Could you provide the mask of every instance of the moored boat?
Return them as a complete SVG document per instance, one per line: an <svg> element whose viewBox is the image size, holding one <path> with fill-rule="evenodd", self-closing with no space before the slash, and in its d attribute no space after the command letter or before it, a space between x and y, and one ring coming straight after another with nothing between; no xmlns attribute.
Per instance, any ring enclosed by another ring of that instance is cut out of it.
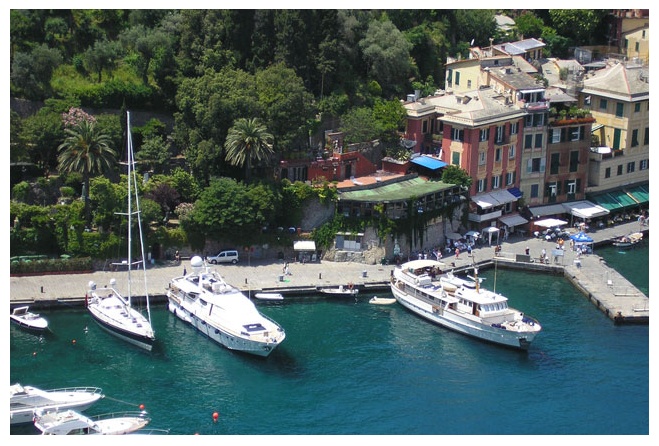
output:
<svg viewBox="0 0 659 446"><path fill-rule="evenodd" d="M381 298L377 296L373 296L369 301L370 304L381 305L388 305L392 304L396 302L396 298Z"/></svg>
<svg viewBox="0 0 659 446"><path fill-rule="evenodd" d="M116 289L116 279L111 279L109 287L97 287L96 283L90 280L85 300L86 306L92 317L102 329L117 337L146 350L151 351L155 340L155 334L151 324L151 320L148 291L146 285L146 261L141 221L134 156L132 144L130 124L130 114L127 113L127 163L128 167L127 183L128 187L127 196L127 211L124 215L128 216L128 230L127 241L128 259L126 263L128 268L128 292L125 296ZM141 261L135 263L143 270L146 305L146 315L132 304L132 270L133 266L132 255L132 215L137 215L137 223L141 253ZM132 202L133 198L135 202L135 209L133 209Z"/></svg>
<svg viewBox="0 0 659 446"><path fill-rule="evenodd" d="M321 293L330 295L347 296L353 296L358 294L359 290L351 282L345 287L342 285L335 287L321 287L316 289Z"/></svg>
<svg viewBox="0 0 659 446"><path fill-rule="evenodd" d="M10 386L10 425L29 423L33 422L34 412L37 410L73 409L84 410L88 408L103 397L102 389L97 387L78 387L60 388L49 390L44 390L31 386L23 386L19 383Z"/></svg>
<svg viewBox="0 0 659 446"><path fill-rule="evenodd" d="M434 260L415 260L403 264L400 268L396 268L391 279L391 290L398 302L411 311L429 321L458 332L490 342L524 350L528 349L536 336L541 330L541 326L536 320L525 315L521 312L508 306L508 299L502 295L481 287L476 268L472 279L461 283L448 275L442 275L441 268L445 265Z"/></svg>
<svg viewBox="0 0 659 446"><path fill-rule="evenodd" d="M282 294L280 293L275 293L261 292L259 293L255 293L254 297L261 300L283 300L284 298Z"/></svg>
<svg viewBox="0 0 659 446"><path fill-rule="evenodd" d="M215 269L211 269L200 256L195 256L190 260L191 272L172 279L167 290L168 304L169 311L217 343L229 349L266 357L283 342L286 336L283 328L274 321L258 311L252 301L238 289L227 283Z"/></svg>
<svg viewBox="0 0 659 446"><path fill-rule="evenodd" d="M47 320L38 314L29 311L29 306L23 306L14 308L10 316L11 322L28 331L39 333L47 330L48 326Z"/></svg>
<svg viewBox="0 0 659 446"><path fill-rule="evenodd" d="M125 412L99 415L92 417L88 417L76 411L68 409L63 411L59 410L47 411L40 410L35 412L34 423L35 427L41 431L43 435L76 435L80 434L91 435L120 435L133 433L146 426L151 420L144 411L140 412Z"/></svg>
<svg viewBox="0 0 659 446"><path fill-rule="evenodd" d="M633 247L639 244L643 239L643 232L636 232L624 236L620 236L613 239L612 245L616 247L625 249Z"/></svg>

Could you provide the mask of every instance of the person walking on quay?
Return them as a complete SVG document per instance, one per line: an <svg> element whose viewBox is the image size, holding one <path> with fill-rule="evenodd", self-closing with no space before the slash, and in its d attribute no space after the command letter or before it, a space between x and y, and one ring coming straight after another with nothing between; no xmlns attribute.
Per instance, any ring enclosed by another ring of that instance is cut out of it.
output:
<svg viewBox="0 0 659 446"><path fill-rule="evenodd" d="M530 255L530 248L527 246L525 249L525 253L527 256Z"/></svg>
<svg viewBox="0 0 659 446"><path fill-rule="evenodd" d="M456 247L455 252L456 259L459 259L460 250L461 249L457 248Z"/></svg>

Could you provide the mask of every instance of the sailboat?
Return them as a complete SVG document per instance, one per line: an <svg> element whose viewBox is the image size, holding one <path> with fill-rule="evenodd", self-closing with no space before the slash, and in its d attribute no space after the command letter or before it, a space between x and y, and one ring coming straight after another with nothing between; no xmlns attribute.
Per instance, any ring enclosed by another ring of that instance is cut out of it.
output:
<svg viewBox="0 0 659 446"><path fill-rule="evenodd" d="M89 282L89 287L86 297L86 305L92 317L98 324L102 328L115 336L141 348L151 351L155 340L155 335L152 328L148 292L146 284L146 264L139 205L137 176L135 171L130 122L130 113L127 112L127 143L128 205L127 212L119 214L128 216L128 259L126 263L127 268L128 290L127 296L122 294L116 289L116 279L110 279L110 286L98 287L93 281ZM144 290L146 301L146 316L132 305L132 279L131 274L134 267L141 268L144 273ZM132 216L137 215L137 225L140 238L141 260L133 262L132 257ZM133 194L135 199L135 211L132 202Z"/></svg>

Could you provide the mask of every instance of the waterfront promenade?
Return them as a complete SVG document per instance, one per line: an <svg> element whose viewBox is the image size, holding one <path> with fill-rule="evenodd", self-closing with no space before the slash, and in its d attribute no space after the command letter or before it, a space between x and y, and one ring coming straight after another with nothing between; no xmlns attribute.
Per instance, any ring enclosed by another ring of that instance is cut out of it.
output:
<svg viewBox="0 0 659 446"><path fill-rule="evenodd" d="M441 261L456 272L466 271L475 263L483 268L494 265L495 259L499 268L516 268L566 276L595 305L617 323L649 323L649 298L597 256L597 248L613 237L641 230L647 235L650 228L635 221L587 233L593 238L595 245L594 254L577 257L566 242L565 255L557 258L558 262L547 265L537 262L543 248L550 256L555 243L539 238L515 235L501 242L502 251L495 257L494 246L482 245L473 250L470 257L466 253L445 255ZM312 294L319 287L334 287L351 283L363 292L387 292L390 276L395 265L371 265L349 262L337 262L289 263L290 275L283 275L283 260L250 260L242 259L238 265L215 265L227 281L250 295L258 291L281 292L286 298ZM28 304L38 308L83 304L88 284L91 280L101 286L109 283L110 279L115 278L119 292L127 293L127 272L97 271L93 273L10 277L10 301L12 307ZM148 291L154 304L166 302L165 293L170 279L190 269L190 260L184 260L179 264L155 265L147 268ZM144 278L142 270L133 270L132 294L136 296L144 296ZM521 256L525 256L527 246L534 263L519 261Z"/></svg>

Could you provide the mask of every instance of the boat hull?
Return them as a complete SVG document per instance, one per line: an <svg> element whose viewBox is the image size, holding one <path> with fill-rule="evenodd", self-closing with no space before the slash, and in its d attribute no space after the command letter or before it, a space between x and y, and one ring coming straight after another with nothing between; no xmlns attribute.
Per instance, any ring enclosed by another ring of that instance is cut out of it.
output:
<svg viewBox="0 0 659 446"><path fill-rule="evenodd" d="M119 318L102 311L99 303L89 303L88 310L93 319L102 329L110 334L131 344L148 351L152 350L155 339L151 330L143 329L150 323L136 310L130 307L126 307L127 315ZM128 321L127 325L121 321ZM133 321L140 321L137 324Z"/></svg>
<svg viewBox="0 0 659 446"><path fill-rule="evenodd" d="M18 395L10 397L10 424L15 425L32 423L34 419L34 411L37 410L75 409L81 411L86 410L103 397L101 389L93 387L80 387L45 391L28 386L25 386L25 394Z"/></svg>
<svg viewBox="0 0 659 446"><path fill-rule="evenodd" d="M397 301L405 308L419 316L433 323L460 333L489 342L517 349L527 350L538 332L516 332L499 328L469 320L455 313L448 310L441 311L438 307L411 297L396 287L392 285L391 289Z"/></svg>
<svg viewBox="0 0 659 446"><path fill-rule="evenodd" d="M27 321L19 317L10 316L10 319L13 324L19 327L24 330L34 333L39 334L45 332L47 329L47 323L36 323L33 321Z"/></svg>
<svg viewBox="0 0 659 446"><path fill-rule="evenodd" d="M170 312L183 321L189 324L199 332L218 344L228 349L263 357L267 357L278 347L281 342L264 342L244 338L224 329L218 325L213 325L198 315L197 310L191 307L186 308L185 303L181 301L175 296L168 292L168 308Z"/></svg>

